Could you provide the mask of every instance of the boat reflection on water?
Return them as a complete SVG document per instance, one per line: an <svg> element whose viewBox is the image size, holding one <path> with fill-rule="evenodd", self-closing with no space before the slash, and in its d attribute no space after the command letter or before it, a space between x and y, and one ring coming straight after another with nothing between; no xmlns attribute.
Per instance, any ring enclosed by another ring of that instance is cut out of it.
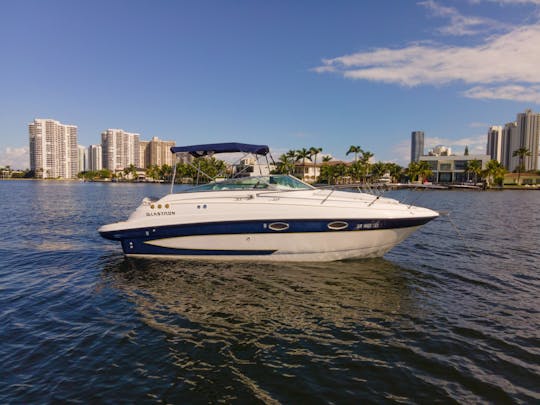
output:
<svg viewBox="0 0 540 405"><path fill-rule="evenodd" d="M293 400L302 402L313 398L314 392L329 401L364 397L370 391L358 381L375 381L373 389L384 391L388 388L385 377L394 364L388 348L392 341L399 345L400 333L416 311L417 294L415 288L410 286L407 271L383 259L376 259L325 264L300 264L187 262L137 259L121 259L116 256L102 274L105 284L119 291L135 304L136 316L151 330L163 333L160 344L149 345L147 336L143 344L148 348L166 346L167 356L154 353L161 375L174 375L175 393L179 401L183 396L196 394L210 401L230 401L236 399L269 403ZM147 370L157 367L147 363L139 366ZM139 330L133 336L145 333Z"/></svg>
<svg viewBox="0 0 540 405"><path fill-rule="evenodd" d="M126 258L118 265L114 265L106 269L105 274L114 287L122 291L137 305L137 309L147 324L171 333L188 333L192 339L194 329L200 328L199 332L228 336L232 333L257 336L294 329L303 334L318 333L334 328L351 328L358 332L362 326L373 328L381 321L390 321L405 307L409 315L415 305L414 291L408 287L402 268L383 259L337 262L330 265L322 263L301 264L186 262ZM173 316L181 317L174 321Z"/></svg>

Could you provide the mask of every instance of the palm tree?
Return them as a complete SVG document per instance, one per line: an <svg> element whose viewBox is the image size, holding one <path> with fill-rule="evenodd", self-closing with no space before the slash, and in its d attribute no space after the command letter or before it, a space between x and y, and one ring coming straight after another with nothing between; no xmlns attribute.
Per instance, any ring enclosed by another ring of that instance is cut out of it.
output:
<svg viewBox="0 0 540 405"><path fill-rule="evenodd" d="M154 181L158 179L160 174L159 173L159 167L156 165L151 165L147 167L146 172L146 177L149 178L153 179Z"/></svg>
<svg viewBox="0 0 540 405"><path fill-rule="evenodd" d="M477 183L477 179L478 175L480 175L482 171L482 162L479 160L471 160L467 162L466 168L466 172L474 175L474 183Z"/></svg>
<svg viewBox="0 0 540 405"><path fill-rule="evenodd" d="M374 155L372 152L368 151L363 151L362 149L361 154L362 152L361 163L361 169L363 176L363 182L366 183L367 179L367 175L369 174L370 170L370 165L369 161Z"/></svg>
<svg viewBox="0 0 540 405"><path fill-rule="evenodd" d="M355 162L357 161L357 157L359 153L363 153L362 147L358 146L351 145L346 153L346 155L349 155L350 153L354 153L355 157Z"/></svg>
<svg viewBox="0 0 540 405"><path fill-rule="evenodd" d="M372 173L375 179L376 180L377 180L384 176L384 175L387 171L387 164L379 161L372 165Z"/></svg>
<svg viewBox="0 0 540 405"><path fill-rule="evenodd" d="M416 162L412 161L409 165L407 169L407 174L411 182L414 182L416 178L421 179L426 179L433 175L431 168L428 162L424 161L420 161Z"/></svg>
<svg viewBox="0 0 540 405"><path fill-rule="evenodd" d="M487 185L489 187L491 182L501 185L504 179L504 175L506 172L506 170L502 164L496 160L490 160L486 165L486 169L482 172L486 179Z"/></svg>
<svg viewBox="0 0 540 405"><path fill-rule="evenodd" d="M304 179L305 175L305 161L306 159L311 161L311 154L309 150L305 148L296 151L296 153L295 157L296 161L302 160L302 180Z"/></svg>
<svg viewBox="0 0 540 405"><path fill-rule="evenodd" d="M521 147L513 152L512 156L514 157L518 157L519 159L518 172L518 179L517 184L519 185L520 184L520 180L521 172L525 170L524 163L524 158L532 155L529 149L524 147Z"/></svg>
<svg viewBox="0 0 540 405"><path fill-rule="evenodd" d="M317 156L321 153L323 149L319 147L310 147L310 152L311 156L315 158L313 162L313 173L316 181L316 172Z"/></svg>
<svg viewBox="0 0 540 405"><path fill-rule="evenodd" d="M326 163L332 160L332 157L330 155L326 155L325 157L324 155L322 159L323 163Z"/></svg>
<svg viewBox="0 0 540 405"><path fill-rule="evenodd" d="M130 165L124 168L123 172L124 178L128 178L129 175L133 181L137 176L137 171L135 166L132 164L130 164Z"/></svg>
<svg viewBox="0 0 540 405"><path fill-rule="evenodd" d="M387 165L387 169L392 179L392 181L399 181L400 178L403 171L403 168L399 165L395 163L388 163Z"/></svg>
<svg viewBox="0 0 540 405"><path fill-rule="evenodd" d="M173 172L173 170L171 166L167 164L163 164L160 169L160 173L162 178L165 180L169 181L171 179Z"/></svg>
<svg viewBox="0 0 540 405"><path fill-rule="evenodd" d="M282 154L278 159L276 171L281 174L289 174L291 173L294 166L291 161L289 157L285 154Z"/></svg>
<svg viewBox="0 0 540 405"><path fill-rule="evenodd" d="M432 177L433 173L429 164L427 161L419 161L418 164L418 172L419 178L422 178L422 180L427 180L431 175Z"/></svg>
<svg viewBox="0 0 540 405"><path fill-rule="evenodd" d="M291 149L286 153L286 157L292 161L293 161L293 163L296 158L297 151Z"/></svg>
<svg viewBox="0 0 540 405"><path fill-rule="evenodd" d="M411 161L406 169L406 173L409 179L409 182L413 182L418 174L419 169L418 166L418 162L414 161Z"/></svg>

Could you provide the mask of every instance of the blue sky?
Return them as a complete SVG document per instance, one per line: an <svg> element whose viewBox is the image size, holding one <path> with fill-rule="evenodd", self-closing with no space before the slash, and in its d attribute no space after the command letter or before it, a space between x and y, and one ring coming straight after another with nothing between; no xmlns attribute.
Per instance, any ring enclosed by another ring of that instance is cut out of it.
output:
<svg viewBox="0 0 540 405"><path fill-rule="evenodd" d="M100 141L100 132L111 127L140 133L143 140L155 136L182 144L230 141L268 144L276 155L287 150L315 146L340 159L351 144L374 152L376 159L408 165L410 136L412 130L425 130L427 147L444 143L460 154L467 143L471 152L485 153L487 126L509 122L528 107L538 112L540 99L540 0L439 0L416 1L394 0L352 1L195 1L151 0L143 1L1 0L0 11L0 166L28 167L28 123L35 118L51 118L79 127L79 143L86 146Z"/></svg>

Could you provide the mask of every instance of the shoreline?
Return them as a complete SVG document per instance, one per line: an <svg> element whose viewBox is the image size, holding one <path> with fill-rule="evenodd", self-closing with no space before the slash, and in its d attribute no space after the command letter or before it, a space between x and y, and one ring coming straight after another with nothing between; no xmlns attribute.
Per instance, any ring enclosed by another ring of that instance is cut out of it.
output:
<svg viewBox="0 0 540 405"><path fill-rule="evenodd" d="M540 185L524 186L526 185L516 186L510 185L508 186L487 188L447 184L449 185L437 184L431 185L415 184L393 183L387 183L383 184L371 184L369 188L361 184L341 184L335 185L317 184L316 187L330 189L334 188L341 189L354 189L358 188L365 192L370 188L376 190L381 189L392 190L409 189L415 191L506 191L510 190L525 191L540 191ZM62 179L47 179L25 178L0 178L0 181L27 181L50 182L97 183L126 184L147 184L170 185L170 182L164 182L154 181L150 182L142 181L123 181L101 180ZM175 183L175 185L187 185L184 183Z"/></svg>

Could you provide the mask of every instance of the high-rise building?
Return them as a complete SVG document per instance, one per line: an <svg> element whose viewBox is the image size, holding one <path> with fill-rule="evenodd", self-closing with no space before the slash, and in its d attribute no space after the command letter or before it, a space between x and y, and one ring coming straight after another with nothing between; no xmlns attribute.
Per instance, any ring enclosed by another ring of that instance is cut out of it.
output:
<svg viewBox="0 0 540 405"><path fill-rule="evenodd" d="M153 137L149 142L144 141L140 143L141 156L144 156L144 168L154 165L161 166L165 164L173 167L174 161L174 156L170 149L171 147L175 146L175 141L162 141L157 137Z"/></svg>
<svg viewBox="0 0 540 405"><path fill-rule="evenodd" d="M139 145L139 158L140 168L144 168L145 169L149 167L150 166L149 159L147 159L147 151L149 143L149 141L146 141L140 140Z"/></svg>
<svg viewBox="0 0 540 405"><path fill-rule="evenodd" d="M524 113L518 113L515 122L507 123L502 131L501 145L501 164L510 171L516 170L520 163L519 157L513 156L514 152L521 148L525 148L530 152L530 156L524 157L523 162L524 168L522 169L526 171L535 170L540 170L540 114L527 109ZM490 146L488 138L488 148Z"/></svg>
<svg viewBox="0 0 540 405"><path fill-rule="evenodd" d="M102 162L102 145L89 145L88 149L87 170L92 171L99 171L103 169Z"/></svg>
<svg viewBox="0 0 540 405"><path fill-rule="evenodd" d="M114 171L121 170L132 165L136 167L140 167L139 154L139 141L140 135L136 133L130 133L120 129L108 129L101 134L102 158L102 163L104 168Z"/></svg>
<svg viewBox="0 0 540 405"><path fill-rule="evenodd" d="M58 121L50 119L35 119L29 126L30 167L38 178L76 178L78 171L78 156L77 133L77 126L73 125L66 125L62 124Z"/></svg>
<svg viewBox="0 0 540 405"><path fill-rule="evenodd" d="M82 172L87 170L87 148L81 145L78 145L78 173Z"/></svg>
<svg viewBox="0 0 540 405"><path fill-rule="evenodd" d="M411 135L411 162L415 162L419 161L420 156L424 155L424 131L413 131Z"/></svg>
<svg viewBox="0 0 540 405"><path fill-rule="evenodd" d="M517 166L517 159L512 157L513 151L519 149L519 138L517 130L517 122L510 122L506 123L502 131L501 163L505 168L511 171Z"/></svg>
<svg viewBox="0 0 540 405"><path fill-rule="evenodd" d="M502 140L503 130L502 126L491 126L488 131L488 135L487 148L486 154L490 156L492 160L497 160L498 162L502 162Z"/></svg>
<svg viewBox="0 0 540 405"><path fill-rule="evenodd" d="M540 139L540 114L532 112L532 110L528 109L523 113L519 113L516 120L519 134L520 148L525 148L529 150L531 156L526 156L523 161L524 169L525 171L540 170L539 162L539 155L540 151L539 147ZM519 164L519 158L518 160L518 166Z"/></svg>

